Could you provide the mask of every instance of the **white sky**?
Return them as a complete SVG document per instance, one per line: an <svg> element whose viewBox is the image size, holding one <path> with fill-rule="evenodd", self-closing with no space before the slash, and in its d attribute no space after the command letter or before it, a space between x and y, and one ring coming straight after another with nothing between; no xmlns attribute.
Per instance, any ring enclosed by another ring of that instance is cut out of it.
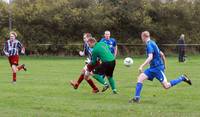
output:
<svg viewBox="0 0 200 117"><path fill-rule="evenodd" d="M9 0L2 0L4 1L8 3L9 3Z"/></svg>

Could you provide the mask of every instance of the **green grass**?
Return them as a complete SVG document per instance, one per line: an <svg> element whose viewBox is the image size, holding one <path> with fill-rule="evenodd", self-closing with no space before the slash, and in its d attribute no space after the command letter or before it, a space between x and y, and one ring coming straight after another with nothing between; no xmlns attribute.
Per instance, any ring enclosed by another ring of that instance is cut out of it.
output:
<svg viewBox="0 0 200 117"><path fill-rule="evenodd" d="M11 84L12 77L8 62L6 58L0 58L0 116L5 117L70 117L138 117L142 116L147 117L151 116L154 117L196 117L200 116L200 72L199 74L200 66L200 56L193 56L188 59L187 63L181 64L177 62L177 58L173 57L168 57L166 75L169 81L170 80L175 78L183 73L187 73L193 81L192 87L184 83L178 85L168 90L164 90L161 85L156 79L152 82L148 81L145 82L142 92L142 99L140 104L129 104L128 100L133 96L135 88L138 72L137 70L139 66L144 60L144 58L134 58L134 64L129 68L123 66L123 60L118 58L116 69L114 74L119 94L114 96L110 90L106 91L105 93L93 94L91 88L84 80L78 90L74 90L69 84L70 80L78 78L80 71L84 65L84 59L78 59L58 57L23 57L20 62L26 64L28 68L28 72L18 72L17 76L18 78L16 85ZM103 88L95 81L99 88Z"/></svg>

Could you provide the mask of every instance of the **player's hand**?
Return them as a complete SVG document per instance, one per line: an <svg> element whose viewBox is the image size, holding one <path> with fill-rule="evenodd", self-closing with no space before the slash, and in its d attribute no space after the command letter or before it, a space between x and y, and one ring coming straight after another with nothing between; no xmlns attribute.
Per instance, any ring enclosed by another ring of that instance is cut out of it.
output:
<svg viewBox="0 0 200 117"><path fill-rule="evenodd" d="M79 51L79 55L82 56L84 56L85 55L83 51Z"/></svg>
<svg viewBox="0 0 200 117"><path fill-rule="evenodd" d="M138 70L139 70L139 73L143 73L143 67L141 65Z"/></svg>
<svg viewBox="0 0 200 117"><path fill-rule="evenodd" d="M23 47L21 51L22 54L25 54L25 48Z"/></svg>
<svg viewBox="0 0 200 117"><path fill-rule="evenodd" d="M88 57L85 61L85 64L89 64L91 61Z"/></svg>
<svg viewBox="0 0 200 117"><path fill-rule="evenodd" d="M8 58L9 54L8 51L7 53L6 51L5 54Z"/></svg>
<svg viewBox="0 0 200 117"><path fill-rule="evenodd" d="M92 72L91 70L90 75L94 75L93 70Z"/></svg>

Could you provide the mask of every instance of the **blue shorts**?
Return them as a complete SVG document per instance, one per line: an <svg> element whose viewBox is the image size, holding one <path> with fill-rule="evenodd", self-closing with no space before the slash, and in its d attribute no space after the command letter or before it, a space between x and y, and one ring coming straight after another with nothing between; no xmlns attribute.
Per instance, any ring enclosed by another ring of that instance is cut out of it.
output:
<svg viewBox="0 0 200 117"><path fill-rule="evenodd" d="M164 73L164 68L157 67L155 68L149 68L144 71L144 74L148 76L148 80L153 81L154 78L158 79L161 83L163 82L166 77Z"/></svg>

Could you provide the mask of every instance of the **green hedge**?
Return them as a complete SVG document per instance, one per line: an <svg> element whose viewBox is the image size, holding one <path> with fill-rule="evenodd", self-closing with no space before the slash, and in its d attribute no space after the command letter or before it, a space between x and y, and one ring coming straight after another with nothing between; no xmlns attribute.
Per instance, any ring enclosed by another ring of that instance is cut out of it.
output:
<svg viewBox="0 0 200 117"><path fill-rule="evenodd" d="M11 6L12 10L13 26L13 30L16 30L19 34L19 38L29 50L36 51L41 51L46 54L49 51L54 53L61 49L59 46L52 46L51 48L43 47L35 47L35 45L50 43L54 45L74 43L77 42L82 42L82 34L85 32L91 32L95 37L99 39L102 37L105 30L111 30L112 36L116 38L118 42L135 44L142 43L140 39L140 33L145 30L149 30L158 43L160 44L171 43L176 43L181 33L185 34L187 43L198 43L200 40L200 0L193 0L193 2L188 2L188 0L178 0L175 2L171 2L163 3L158 0L151 1L149 0L55 0L14 0ZM8 27L9 5L0 0L0 35L1 43L3 43L8 33ZM73 54L76 48L72 50L69 49L69 55ZM140 53L140 51L136 49L136 53Z"/></svg>

